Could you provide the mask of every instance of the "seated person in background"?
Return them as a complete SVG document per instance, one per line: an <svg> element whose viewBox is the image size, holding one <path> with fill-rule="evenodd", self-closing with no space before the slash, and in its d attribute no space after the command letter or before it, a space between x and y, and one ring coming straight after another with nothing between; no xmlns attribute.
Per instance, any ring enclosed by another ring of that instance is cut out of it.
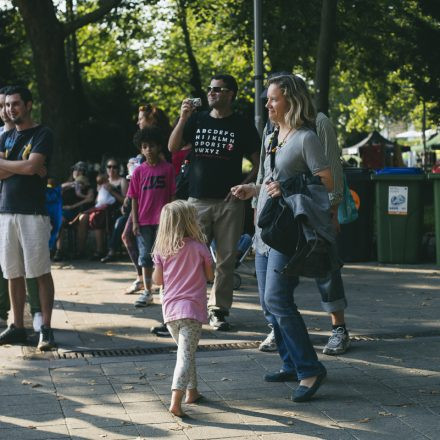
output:
<svg viewBox="0 0 440 440"><path fill-rule="evenodd" d="M125 196L121 209L121 214L116 220L109 240L108 253L101 260L102 264L116 260L116 254L120 249L123 240L130 258L136 267L137 273L137 277L131 286L127 289L126 293L134 293L139 290L143 289L142 272L141 268L137 265L138 259L138 251L135 237L132 233L131 210L131 200ZM127 167L128 173L126 177L127 181L130 181L133 171L145 160L141 154L136 157L133 157L128 160Z"/></svg>
<svg viewBox="0 0 440 440"><path fill-rule="evenodd" d="M127 189L127 180L118 174L119 166L115 159L107 159L106 174L99 174L97 178L98 192L95 207L88 210L80 214L70 224L78 224L77 229L77 258L82 258L85 254L85 248L88 230L91 229L95 231L96 245L96 249L91 259L98 260L105 256L105 234L113 227L113 223L119 208L123 202Z"/></svg>
<svg viewBox="0 0 440 440"><path fill-rule="evenodd" d="M120 166L118 162L113 158L109 158L106 162L106 173L108 177L108 182L106 185L107 190L114 196L119 206L122 205L128 189L128 184L127 180L123 177L119 175Z"/></svg>
<svg viewBox="0 0 440 440"><path fill-rule="evenodd" d="M108 182L109 182L107 174L99 174L96 178L97 188L98 188L96 201L95 208L107 207L108 206L113 205L116 201L115 197L111 193L108 188Z"/></svg>
<svg viewBox="0 0 440 440"><path fill-rule="evenodd" d="M63 183L61 186L61 190L63 199L63 216L66 221L70 221L79 213L93 206L94 198L94 192L87 177L87 163L80 161L75 164L72 168L72 174L68 181Z"/></svg>
<svg viewBox="0 0 440 440"><path fill-rule="evenodd" d="M62 249L65 227L80 213L88 209L93 206L95 194L93 189L90 184L89 180L86 176L87 170L87 164L84 162L77 162L72 168L72 174L69 180L65 182L61 185L61 191L63 203L62 216L62 223L56 244L56 251L53 260L56 261L62 261L64 257Z"/></svg>

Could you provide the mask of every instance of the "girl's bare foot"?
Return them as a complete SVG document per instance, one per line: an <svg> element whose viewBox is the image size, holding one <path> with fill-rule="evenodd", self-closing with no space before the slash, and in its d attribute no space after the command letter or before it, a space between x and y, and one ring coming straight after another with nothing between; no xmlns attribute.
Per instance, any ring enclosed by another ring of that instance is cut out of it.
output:
<svg viewBox="0 0 440 440"><path fill-rule="evenodd" d="M186 392L185 404L190 404L198 402L199 400L203 398L203 396L199 393L197 389L189 389Z"/></svg>
<svg viewBox="0 0 440 440"><path fill-rule="evenodd" d="M171 403L169 408L169 412L178 417L184 417L187 415L182 411L181 404L184 395L184 391L180 390L172 390Z"/></svg>
<svg viewBox="0 0 440 440"><path fill-rule="evenodd" d="M183 412L181 408L182 407L176 408L170 405L169 412L171 413L177 417L182 418L187 417L186 413Z"/></svg>

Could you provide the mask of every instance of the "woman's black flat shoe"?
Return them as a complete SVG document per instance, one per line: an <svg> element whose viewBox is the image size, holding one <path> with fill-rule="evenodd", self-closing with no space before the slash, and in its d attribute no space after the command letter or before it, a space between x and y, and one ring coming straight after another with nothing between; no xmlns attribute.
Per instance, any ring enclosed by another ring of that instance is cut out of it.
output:
<svg viewBox="0 0 440 440"><path fill-rule="evenodd" d="M302 386L300 385L294 392L291 399L295 402L304 402L309 401L312 397L317 391L323 382L326 377L327 373L325 370L324 372L317 376L314 384L310 387Z"/></svg>

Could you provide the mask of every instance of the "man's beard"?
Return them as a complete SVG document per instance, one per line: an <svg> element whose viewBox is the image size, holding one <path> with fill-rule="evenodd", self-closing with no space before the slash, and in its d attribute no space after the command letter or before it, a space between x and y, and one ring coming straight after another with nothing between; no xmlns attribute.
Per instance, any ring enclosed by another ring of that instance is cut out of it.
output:
<svg viewBox="0 0 440 440"><path fill-rule="evenodd" d="M17 125L23 122L23 118L19 116L15 117L11 117L10 120L12 122Z"/></svg>

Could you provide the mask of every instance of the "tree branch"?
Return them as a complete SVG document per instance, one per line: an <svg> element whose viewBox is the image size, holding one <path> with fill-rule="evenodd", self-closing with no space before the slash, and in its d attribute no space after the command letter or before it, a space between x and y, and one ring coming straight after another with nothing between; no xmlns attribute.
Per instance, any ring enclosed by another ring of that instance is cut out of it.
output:
<svg viewBox="0 0 440 440"><path fill-rule="evenodd" d="M68 36L74 32L78 29L90 23L97 22L104 16L114 8L118 6L123 0L100 0L99 3L100 6L95 10L89 13L79 17L74 20L63 25L63 31L64 37Z"/></svg>

